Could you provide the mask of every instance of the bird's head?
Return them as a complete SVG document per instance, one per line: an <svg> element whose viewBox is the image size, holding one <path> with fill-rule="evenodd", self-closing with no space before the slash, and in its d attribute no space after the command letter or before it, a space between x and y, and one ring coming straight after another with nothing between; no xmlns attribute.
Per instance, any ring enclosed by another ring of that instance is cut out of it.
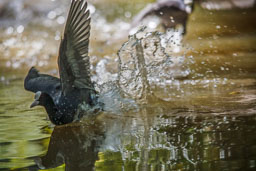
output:
<svg viewBox="0 0 256 171"><path fill-rule="evenodd" d="M36 106L43 106L47 103L48 99L49 97L50 99L49 95L45 94L47 93L41 93L43 92L39 91L35 93L34 101L30 106L30 108L32 108Z"/></svg>

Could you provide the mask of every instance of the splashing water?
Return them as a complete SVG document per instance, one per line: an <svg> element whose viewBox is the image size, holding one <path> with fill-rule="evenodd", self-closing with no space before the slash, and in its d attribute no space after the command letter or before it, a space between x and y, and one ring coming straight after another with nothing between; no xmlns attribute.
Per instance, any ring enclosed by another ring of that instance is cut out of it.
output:
<svg viewBox="0 0 256 171"><path fill-rule="evenodd" d="M190 73L189 65L185 58L185 55L181 56L173 55L180 50L177 51L177 47L179 48L181 47L180 43L182 38L179 37L182 33L168 32L165 34L157 32L146 32L144 27L135 34L130 36L128 41L122 46L118 53L119 59L119 72L118 81L119 87L125 97L131 97L137 100L145 100L153 94L150 87L154 84L166 84L167 80L172 80L175 78L183 78L187 77ZM190 58L189 63L194 58Z"/></svg>

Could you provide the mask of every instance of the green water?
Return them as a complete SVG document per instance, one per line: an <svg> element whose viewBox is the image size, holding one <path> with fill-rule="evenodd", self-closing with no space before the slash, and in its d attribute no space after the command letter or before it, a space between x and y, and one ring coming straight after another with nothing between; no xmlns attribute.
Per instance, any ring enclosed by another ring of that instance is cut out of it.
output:
<svg viewBox="0 0 256 171"><path fill-rule="evenodd" d="M151 90L155 96L145 104L139 106L136 111L126 112L119 115L103 112L94 118L85 118L81 122L54 127L47 118L46 112L41 107L30 109L29 107L33 99L33 94L24 90L23 85L23 80L29 67L35 64L41 71L56 74L56 58L59 41L53 38L56 34L55 29L61 32L63 24L53 28L35 24L28 24L22 34L6 34L6 28L1 28L0 37L0 157L0 170L36 170L39 166L43 166L47 169L59 170L92 170L93 165L97 171L120 170L132 171L165 170L255 170L256 166L256 48L256 9L251 9L220 11L208 11L196 6L194 13L189 17L187 33L183 41L184 46L189 47L184 53L186 57L193 56L193 62L188 64L191 72L186 78L176 78L167 84L158 86L152 85ZM102 27L92 27L91 48L91 56L94 56L93 65L105 57L114 61L117 57L116 52L127 38L117 39L111 44L105 41L110 37L102 37ZM142 7L145 2L137 1L139 6L133 12L130 4L113 1L115 7L122 10L101 10L101 14L108 16L107 24L112 24L114 15L122 20L132 20L120 15L120 11L128 10L133 14ZM118 72L117 62L108 64L107 70L112 73ZM103 5L97 1L96 7ZM111 25L111 29L119 29ZM95 18L94 25L98 22Z"/></svg>

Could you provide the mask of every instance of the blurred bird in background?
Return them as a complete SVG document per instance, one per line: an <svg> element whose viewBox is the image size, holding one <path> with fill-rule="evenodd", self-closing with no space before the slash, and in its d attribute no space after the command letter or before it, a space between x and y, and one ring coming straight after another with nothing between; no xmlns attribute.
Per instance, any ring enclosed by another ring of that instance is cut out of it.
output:
<svg viewBox="0 0 256 171"><path fill-rule="evenodd" d="M170 28L174 28L180 24L183 28L183 34L187 33L186 32L186 25L189 14L191 14L193 10L193 2L191 1L177 0L157 0L155 3L149 4L136 15L133 20L131 25L131 29L136 27L146 18L150 16L156 16L160 19L160 23L164 30L165 31Z"/></svg>

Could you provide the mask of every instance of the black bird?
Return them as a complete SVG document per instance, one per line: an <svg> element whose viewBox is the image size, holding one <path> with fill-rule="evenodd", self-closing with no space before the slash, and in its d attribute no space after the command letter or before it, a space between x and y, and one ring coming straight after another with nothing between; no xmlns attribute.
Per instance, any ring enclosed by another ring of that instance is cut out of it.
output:
<svg viewBox="0 0 256 171"><path fill-rule="evenodd" d="M157 16L161 19L161 23L164 29L167 30L168 28L172 28L176 27L176 25L180 24L182 25L184 29L183 34L187 33L186 32L186 23L188 18L188 14L192 13L193 7L193 3L191 7L191 9L190 7L185 5L183 0L157 0L157 2L148 5L137 14L134 18L132 24L131 23L132 28L136 27L142 20L148 16L153 15Z"/></svg>
<svg viewBox="0 0 256 171"><path fill-rule="evenodd" d="M32 104L31 107L39 105L43 106L46 110L50 119L53 124L58 125L69 123L87 114L94 109L100 109L97 96L94 85L90 78L90 64L88 52L90 29L90 23L89 10L87 10L87 2L84 0L72 0L65 27L63 39L61 41L59 50L58 63L60 78L58 78L44 74L40 74L33 66L29 71L25 79L24 84L25 89L35 93L35 100Z"/></svg>

